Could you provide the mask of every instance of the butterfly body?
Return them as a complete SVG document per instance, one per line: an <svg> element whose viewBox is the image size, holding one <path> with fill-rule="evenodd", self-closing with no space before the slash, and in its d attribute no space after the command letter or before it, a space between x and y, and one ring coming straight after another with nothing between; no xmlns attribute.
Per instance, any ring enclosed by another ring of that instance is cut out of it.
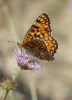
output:
<svg viewBox="0 0 72 100"><path fill-rule="evenodd" d="M28 31L25 36L23 40L23 42L24 43L20 44L22 48L23 47L26 51L27 52L33 56L38 58L42 60L46 60L50 61L54 60L54 53L56 53L56 51L58 48L58 44L56 40L55 41L54 37L51 36L51 30L52 32L50 24L50 20L47 14L48 13L44 13L40 15Z"/></svg>

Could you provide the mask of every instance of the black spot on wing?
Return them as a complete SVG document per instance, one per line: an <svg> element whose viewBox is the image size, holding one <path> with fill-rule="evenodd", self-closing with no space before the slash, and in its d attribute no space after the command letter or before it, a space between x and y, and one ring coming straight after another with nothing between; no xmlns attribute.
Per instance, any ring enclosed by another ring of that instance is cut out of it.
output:
<svg viewBox="0 0 72 100"><path fill-rule="evenodd" d="M41 23L41 21L37 19L36 21L39 23Z"/></svg>
<svg viewBox="0 0 72 100"><path fill-rule="evenodd" d="M39 26L37 26L33 25L33 28L39 29Z"/></svg>

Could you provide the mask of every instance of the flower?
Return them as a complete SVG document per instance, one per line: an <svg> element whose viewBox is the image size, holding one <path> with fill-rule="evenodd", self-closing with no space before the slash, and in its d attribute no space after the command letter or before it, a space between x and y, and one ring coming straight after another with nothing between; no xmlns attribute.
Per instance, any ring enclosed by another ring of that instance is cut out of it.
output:
<svg viewBox="0 0 72 100"><path fill-rule="evenodd" d="M29 70L36 69L40 69L42 66L37 59L30 55L21 50L22 49L13 48L13 50L15 53L16 54L16 58L17 62L21 69Z"/></svg>
<svg viewBox="0 0 72 100"><path fill-rule="evenodd" d="M0 84L5 90L11 90L15 89L17 85L16 86L15 82L10 78L5 80L1 83Z"/></svg>
<svg viewBox="0 0 72 100"><path fill-rule="evenodd" d="M72 2L69 4L70 8L72 8Z"/></svg>

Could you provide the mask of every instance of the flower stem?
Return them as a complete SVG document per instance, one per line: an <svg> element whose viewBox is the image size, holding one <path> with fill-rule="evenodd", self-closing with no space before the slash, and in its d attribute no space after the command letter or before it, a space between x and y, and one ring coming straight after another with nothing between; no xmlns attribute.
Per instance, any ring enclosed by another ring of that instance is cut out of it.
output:
<svg viewBox="0 0 72 100"><path fill-rule="evenodd" d="M31 80L29 83L30 89L32 100L37 100L37 97L35 85L33 81Z"/></svg>
<svg viewBox="0 0 72 100"><path fill-rule="evenodd" d="M4 100L6 100L7 96L9 92L9 90L7 90L6 93Z"/></svg>
<svg viewBox="0 0 72 100"><path fill-rule="evenodd" d="M14 80L14 82L20 73L21 73L22 69L20 69L20 71L15 75Z"/></svg>
<svg viewBox="0 0 72 100"><path fill-rule="evenodd" d="M15 26L11 17L7 3L3 1L2 3L3 5L3 9L5 17L10 28L10 30L14 37L13 37L16 42L16 39L19 43L20 41L18 37L17 32L15 28Z"/></svg>
<svg viewBox="0 0 72 100"><path fill-rule="evenodd" d="M5 89L1 95L0 93L0 97L2 97L2 96L6 91Z"/></svg>

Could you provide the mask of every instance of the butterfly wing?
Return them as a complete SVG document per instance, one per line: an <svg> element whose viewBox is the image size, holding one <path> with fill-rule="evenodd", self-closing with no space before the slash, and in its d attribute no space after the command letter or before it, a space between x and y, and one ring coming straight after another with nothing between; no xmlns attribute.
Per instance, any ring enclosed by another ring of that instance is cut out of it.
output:
<svg viewBox="0 0 72 100"><path fill-rule="evenodd" d="M54 56L54 53L55 55L57 48L58 50L58 45L57 41L54 37L50 36L48 37L44 37L43 39L45 44L47 48L47 50L49 54L50 55Z"/></svg>
<svg viewBox="0 0 72 100"><path fill-rule="evenodd" d="M55 37L49 36L47 37L45 37L41 39L35 39L24 43L24 47L29 54L33 55L33 56L38 58L42 60L46 60L50 61L54 60L54 53L55 55L57 48L58 50L58 44L56 39L53 38Z"/></svg>
<svg viewBox="0 0 72 100"><path fill-rule="evenodd" d="M29 42L24 43L24 47L27 53L28 53L34 56L35 57L36 57L42 60L46 60L50 61L51 59L51 61L55 59L54 58L51 54L50 55L47 49L46 41L45 43L43 39L37 40L39 39L34 39L36 40L27 41ZM50 49L51 51L51 48Z"/></svg>
<svg viewBox="0 0 72 100"><path fill-rule="evenodd" d="M58 48L58 44L56 40L51 36L51 33L52 29L51 31L50 21L48 16L47 13L42 13L44 14L40 15L34 23L26 34L23 40L22 48L23 47L24 47L28 53L29 53L35 57L40 58L38 59L46 60L50 61L51 59L51 61L54 60L54 57L53 57L56 52L56 51Z"/></svg>
<svg viewBox="0 0 72 100"><path fill-rule="evenodd" d="M50 21L49 17L47 13L44 13L39 16L31 27L26 34L23 40L23 43L27 42L33 39L34 41L34 39L38 39L42 38L46 36L51 36L51 30Z"/></svg>

